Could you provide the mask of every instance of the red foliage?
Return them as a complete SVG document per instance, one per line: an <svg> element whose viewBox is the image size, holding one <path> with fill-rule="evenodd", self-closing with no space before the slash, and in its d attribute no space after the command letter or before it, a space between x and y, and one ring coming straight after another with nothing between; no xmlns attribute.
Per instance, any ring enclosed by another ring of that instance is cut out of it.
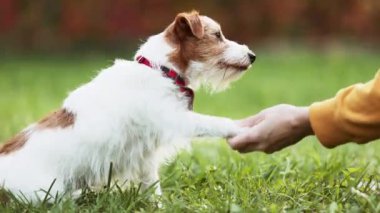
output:
<svg viewBox="0 0 380 213"><path fill-rule="evenodd" d="M0 0L0 33L4 33L15 27L16 23L17 15L18 17L18 12L16 8L16 2L12 0Z"/></svg>
<svg viewBox="0 0 380 213"><path fill-rule="evenodd" d="M232 38L245 42L258 41L262 39L285 37L292 38L333 38L342 36L365 41L380 42L380 0L349 0L319 1L289 0L285 1L269 0L197 0L189 1L167 0L64 0L57 1L36 0L32 2L17 0L0 0L0 42L8 40L26 44L28 48L37 48L41 46L62 48L62 45L49 45L48 43L57 43L69 47L86 40L105 45L122 41L127 42L132 39L143 38L151 34L159 32L170 23L178 12L195 9L214 18L222 23L225 34Z"/></svg>

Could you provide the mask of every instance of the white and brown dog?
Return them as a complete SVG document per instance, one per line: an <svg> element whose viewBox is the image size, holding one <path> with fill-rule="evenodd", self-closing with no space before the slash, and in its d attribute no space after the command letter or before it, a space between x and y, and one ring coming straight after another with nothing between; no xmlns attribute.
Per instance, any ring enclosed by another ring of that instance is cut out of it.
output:
<svg viewBox="0 0 380 213"><path fill-rule="evenodd" d="M167 27L164 32L150 37L137 52L134 61L116 60L112 66L103 70L90 82L71 92L64 102L62 108L27 128L0 147L0 186L15 193L21 193L29 199L34 200L45 196L45 191L55 179L51 194L75 191L85 186L103 186L107 184L110 162L113 163L113 180L122 183L126 181L136 182L148 186L158 181L158 171L160 164L174 154L180 148L189 147L191 138L203 136L212 137L230 137L242 130L230 119L199 114L191 111L193 90L205 85L214 91L226 88L230 82L239 78L255 59L254 53L245 46L226 39L223 35L219 24L205 16L201 16L196 12L178 14L174 22ZM156 192L161 193L158 185Z"/></svg>

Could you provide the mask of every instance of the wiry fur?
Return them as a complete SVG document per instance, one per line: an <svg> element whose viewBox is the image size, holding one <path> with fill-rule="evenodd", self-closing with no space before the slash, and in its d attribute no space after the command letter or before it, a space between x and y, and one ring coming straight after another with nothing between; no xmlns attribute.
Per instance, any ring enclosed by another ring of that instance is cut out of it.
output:
<svg viewBox="0 0 380 213"><path fill-rule="evenodd" d="M0 185L16 193L22 193L29 199L41 198L46 194L39 189L47 189L54 179L57 179L50 193L72 192L86 185L98 187L106 185L110 163L113 162L113 179L121 184L126 181L141 182L146 187L158 180L158 169L160 164L174 154L178 149L189 147L191 138L200 136L223 137L233 136L240 130L231 119L199 114L188 110L187 100L170 79L163 77L162 73L134 61L116 60L112 66L101 71L96 78L71 92L64 102L62 108L70 117L70 122L65 125L46 125L42 129L38 122L24 130L27 140L20 148L9 153L0 153ZM186 69L179 69L175 61L171 61L169 56L181 46L168 42L170 27L162 33L151 37L144 43L135 56L142 55L155 63L155 66L164 65L175 69L183 75L191 87L197 87L202 84L210 84L214 88L225 87L227 83L241 75L242 71L227 66L223 67L217 64L223 59L224 63L239 64L247 68L250 63L246 53L250 52L247 47L227 40L221 43L222 52L199 60L189 60ZM201 18L206 35L213 28L218 28L217 24L207 17L190 14L191 18ZM156 193L161 193L158 185Z"/></svg>

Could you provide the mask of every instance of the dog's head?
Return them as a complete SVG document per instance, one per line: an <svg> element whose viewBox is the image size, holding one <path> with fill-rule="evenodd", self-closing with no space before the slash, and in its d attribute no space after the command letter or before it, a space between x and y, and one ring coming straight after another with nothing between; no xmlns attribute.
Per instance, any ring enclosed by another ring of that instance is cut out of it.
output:
<svg viewBox="0 0 380 213"><path fill-rule="evenodd" d="M245 45L241 45L233 41L226 39L221 30L220 25L209 17L200 15L194 11L189 13L181 13L177 15L173 23L168 26L163 33L158 35L168 46L157 47L156 45L154 52L162 51L165 55L165 62L170 66L174 66L177 71L188 80L191 86L196 88L202 84L209 86L214 90L218 90L226 88L230 82L239 78L250 66L255 61L256 55ZM158 43L157 38L152 37L143 46L149 46L149 43Z"/></svg>

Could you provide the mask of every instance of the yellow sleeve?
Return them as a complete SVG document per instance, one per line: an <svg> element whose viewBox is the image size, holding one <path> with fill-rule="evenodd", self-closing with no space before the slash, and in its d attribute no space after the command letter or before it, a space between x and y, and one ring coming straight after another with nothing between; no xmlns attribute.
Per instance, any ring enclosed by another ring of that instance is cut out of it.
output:
<svg viewBox="0 0 380 213"><path fill-rule="evenodd" d="M310 120L312 128L316 136L323 145L330 148L349 142L364 143L380 138L380 69L374 79L365 84L356 84L341 90L337 94L334 98L324 101L315 103L310 106Z"/></svg>

